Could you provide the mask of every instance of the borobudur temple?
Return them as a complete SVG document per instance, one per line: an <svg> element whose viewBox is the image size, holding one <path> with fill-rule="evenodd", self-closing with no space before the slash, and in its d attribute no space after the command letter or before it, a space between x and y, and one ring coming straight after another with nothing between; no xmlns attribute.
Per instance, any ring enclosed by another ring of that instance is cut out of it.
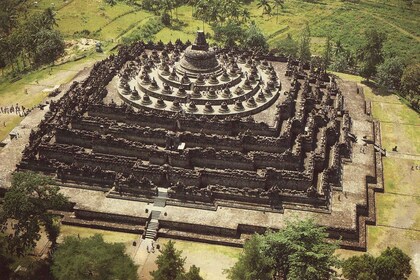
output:
<svg viewBox="0 0 420 280"><path fill-rule="evenodd" d="M214 48L209 47L203 32L198 32L194 43L136 43L130 46L122 46L117 54L95 64L88 78L81 82L75 82L59 100L50 103L44 119L31 134L18 169L33 170L50 175L75 205L70 212L61 212L63 223L140 233L146 238L169 237L235 246L241 246L251 233L280 229L287 219L294 217L310 217L327 228L331 238L341 238L340 243L344 248L366 249L366 224L375 223L374 191L383 190L379 124L370 116L370 103L364 99L363 90L354 83L345 83L328 74L322 69L287 57L254 51Z"/></svg>

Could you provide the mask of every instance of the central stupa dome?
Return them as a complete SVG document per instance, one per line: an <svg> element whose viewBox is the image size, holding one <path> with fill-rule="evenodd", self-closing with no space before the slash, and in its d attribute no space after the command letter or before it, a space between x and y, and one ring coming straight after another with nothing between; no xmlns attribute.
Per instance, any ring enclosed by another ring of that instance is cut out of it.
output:
<svg viewBox="0 0 420 280"><path fill-rule="evenodd" d="M179 62L176 67L177 72L181 74L187 73L186 74L191 77L196 77L200 74L220 74L222 70L221 66L216 58L216 54L214 50L210 48L206 40L205 35L203 31L197 31L197 36L194 44L190 46L185 50L184 54Z"/></svg>

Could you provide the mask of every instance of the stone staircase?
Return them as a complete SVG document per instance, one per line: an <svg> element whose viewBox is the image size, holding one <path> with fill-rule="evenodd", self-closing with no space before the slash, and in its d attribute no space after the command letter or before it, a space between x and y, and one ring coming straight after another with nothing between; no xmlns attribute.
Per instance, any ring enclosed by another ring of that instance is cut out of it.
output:
<svg viewBox="0 0 420 280"><path fill-rule="evenodd" d="M159 227L159 217L161 213L160 209L158 208L162 208L162 212L166 204L166 200L168 196L167 191L167 189L163 188L158 188L158 195L154 200L153 208L157 208L160 210L152 210L147 228L145 232L145 239L150 239L155 240L157 236L157 234Z"/></svg>
<svg viewBox="0 0 420 280"><path fill-rule="evenodd" d="M159 207L165 207L166 203L166 200L168 196L167 191L167 189L163 188L158 188L158 197L155 198L154 202L154 206Z"/></svg>
<svg viewBox="0 0 420 280"><path fill-rule="evenodd" d="M158 219L160 215L160 213L162 212L153 210L151 214L151 218L149 223L148 224L145 234L145 239L150 239L155 240L157 235L157 232L159 228L159 223Z"/></svg>

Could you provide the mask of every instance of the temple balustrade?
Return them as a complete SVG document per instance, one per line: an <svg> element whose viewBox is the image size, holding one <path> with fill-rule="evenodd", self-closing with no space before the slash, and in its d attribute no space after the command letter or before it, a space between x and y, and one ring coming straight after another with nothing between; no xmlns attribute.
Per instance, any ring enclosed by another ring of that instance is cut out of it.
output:
<svg viewBox="0 0 420 280"><path fill-rule="evenodd" d="M206 117L206 116L199 117L183 116L174 113L170 116L163 114L161 115L141 110L137 112L125 113L125 106L95 105L97 106L91 106L88 113L92 117L99 117L104 120L109 119L123 121L129 124L134 124L147 127L163 127L170 130L174 130L177 126L179 129L194 132L203 132L209 134L223 134L229 131L235 134L243 133L250 131L256 134L264 136L270 136L274 137L278 135L278 131L273 127L268 126L266 123L261 122L249 121L249 118L244 119L238 118L234 118L229 122L229 118L223 119L214 118L210 116ZM89 117L84 118L89 119Z"/></svg>

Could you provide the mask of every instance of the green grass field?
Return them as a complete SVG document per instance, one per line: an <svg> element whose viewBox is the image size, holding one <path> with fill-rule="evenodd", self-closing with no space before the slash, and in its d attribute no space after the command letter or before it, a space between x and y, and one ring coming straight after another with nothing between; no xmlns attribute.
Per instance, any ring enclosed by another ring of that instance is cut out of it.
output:
<svg viewBox="0 0 420 280"><path fill-rule="evenodd" d="M339 40L345 45L355 50L362 40L364 31L368 28L373 27L386 33L388 39L384 46L385 53L392 53L412 59L419 60L420 46L420 5L415 4L412 9L408 9L399 1L360 1L360 3L353 3L334 0L325 0L314 3L310 3L294 0L287 0L283 9L279 9L279 14L274 8L271 16L263 15L254 0L248 5L251 16L251 21L255 21L266 36L271 47L275 47L276 43L290 33L295 39L299 39L300 33L306 22L310 24L312 39L312 51L318 54L322 53L327 35L332 36L333 41ZM127 5L124 1L112 7L106 4L101 0L88 1L84 0L68 0L64 2L60 1L40 0L36 11L49 6L54 3L57 15L59 29L67 39L73 38L75 33L85 30L91 32L87 37L105 41L118 41L121 36L130 32L132 28L145 23L144 19L154 15L149 12L140 10L136 7ZM192 17L192 9L189 5L178 8L178 19L184 23L176 28L165 28L156 34L155 40L169 41L194 39L195 30L203 28L203 22ZM210 33L211 28L206 24L203 29Z"/></svg>
<svg viewBox="0 0 420 280"><path fill-rule="evenodd" d="M72 226L66 225L62 225L60 228L60 236L58 241L61 242L65 237L70 236L80 236L80 238L86 238L92 236L96 234L101 234L106 242L115 243L130 243L139 238L137 234L135 234L118 232L105 230L96 229L81 227Z"/></svg>

